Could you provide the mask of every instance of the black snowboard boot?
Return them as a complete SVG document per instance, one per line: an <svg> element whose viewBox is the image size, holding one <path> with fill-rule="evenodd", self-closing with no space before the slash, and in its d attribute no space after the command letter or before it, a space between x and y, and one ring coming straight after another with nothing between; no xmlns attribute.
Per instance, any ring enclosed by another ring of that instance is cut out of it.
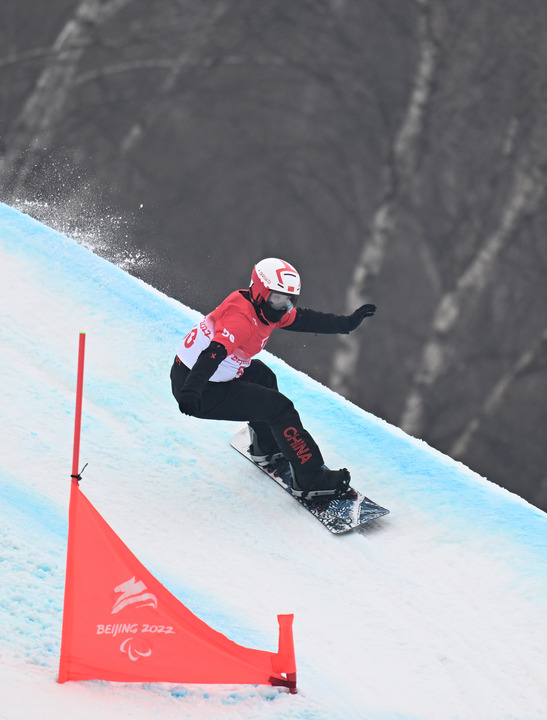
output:
<svg viewBox="0 0 547 720"><path fill-rule="evenodd" d="M320 467L314 475L309 479L298 478L292 466L291 465L292 479L292 491L294 495L304 498L331 497L335 498L344 496L348 492L351 478L348 470L344 468L339 470L330 470L324 466Z"/></svg>
<svg viewBox="0 0 547 720"><path fill-rule="evenodd" d="M254 429L249 425L250 444L249 451L252 461L261 466L274 465L284 457L277 446L266 450L260 446L258 436Z"/></svg>

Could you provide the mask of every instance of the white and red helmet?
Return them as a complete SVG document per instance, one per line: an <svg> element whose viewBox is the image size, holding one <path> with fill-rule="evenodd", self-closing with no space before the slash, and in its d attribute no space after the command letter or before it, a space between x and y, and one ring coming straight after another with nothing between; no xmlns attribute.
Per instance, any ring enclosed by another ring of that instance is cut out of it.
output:
<svg viewBox="0 0 547 720"><path fill-rule="evenodd" d="M262 301L267 301L271 293L279 293L290 296L293 300L294 306L300 293L301 285L300 276L294 267L285 261L277 258L268 258L262 260L256 264L252 272L250 287L253 300L258 304Z"/></svg>

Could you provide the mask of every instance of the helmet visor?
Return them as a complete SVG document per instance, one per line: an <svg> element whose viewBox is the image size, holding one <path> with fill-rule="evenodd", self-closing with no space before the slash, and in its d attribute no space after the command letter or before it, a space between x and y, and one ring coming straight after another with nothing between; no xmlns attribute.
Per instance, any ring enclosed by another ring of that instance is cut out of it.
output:
<svg viewBox="0 0 547 720"><path fill-rule="evenodd" d="M298 299L298 295L292 295L279 292L270 292L268 296L267 303L275 310L284 310L288 312L296 306Z"/></svg>

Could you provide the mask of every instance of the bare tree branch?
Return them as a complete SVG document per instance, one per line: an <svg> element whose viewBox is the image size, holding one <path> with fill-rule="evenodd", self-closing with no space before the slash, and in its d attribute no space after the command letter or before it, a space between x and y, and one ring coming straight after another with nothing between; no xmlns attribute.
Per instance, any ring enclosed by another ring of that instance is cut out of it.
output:
<svg viewBox="0 0 547 720"><path fill-rule="evenodd" d="M159 93L164 96L169 94L175 86L178 79L183 70L189 66L214 67L221 62L225 64L240 65L247 64L249 59L233 56L220 58L208 56L200 59L197 58L195 42L191 49L186 48L179 56L171 61L168 72L160 86ZM134 150L137 144L142 141L146 131L153 125L162 112L160 105L150 106L144 117L131 125L121 143L121 151L124 156ZM208 26L214 26L229 11L229 4L222 2L208 13ZM263 64L267 65L280 63L281 59L277 57L266 57L260 59Z"/></svg>
<svg viewBox="0 0 547 720"><path fill-rule="evenodd" d="M449 454L455 458L462 458L467 451L472 440L483 424L491 418L500 407L507 392L516 379L527 371L527 370L539 355L547 341L547 326L543 331L509 369L503 374L487 397L480 410L468 423L450 449Z"/></svg>
<svg viewBox="0 0 547 720"><path fill-rule="evenodd" d="M47 47L45 48L35 48L34 49L12 54L0 59L0 69L24 63L38 59L51 58L54 54L51 47Z"/></svg>

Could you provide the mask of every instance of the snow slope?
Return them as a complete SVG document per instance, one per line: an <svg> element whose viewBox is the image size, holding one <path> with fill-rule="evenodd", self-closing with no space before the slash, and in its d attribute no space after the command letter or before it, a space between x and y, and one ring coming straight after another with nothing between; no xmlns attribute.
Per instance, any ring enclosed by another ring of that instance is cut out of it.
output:
<svg viewBox="0 0 547 720"><path fill-rule="evenodd" d="M193 324L196 314L31 218L0 203L0 367L2 390L0 409L0 716L1 720L164 718L258 718L402 720L430 719L487 720L547 719L547 515L360 409L265 352L265 358L278 373L281 388L292 397L331 466L348 465L356 485L392 512L361 532L335 538L228 446L235 424L183 418L170 394L169 370L178 340ZM60 645L78 335L87 332L81 460L88 463L81 489L128 546L162 583L202 619L238 643L266 650L276 650L278 613L295 613L294 631L300 694L294 695L268 687L56 683Z"/></svg>

